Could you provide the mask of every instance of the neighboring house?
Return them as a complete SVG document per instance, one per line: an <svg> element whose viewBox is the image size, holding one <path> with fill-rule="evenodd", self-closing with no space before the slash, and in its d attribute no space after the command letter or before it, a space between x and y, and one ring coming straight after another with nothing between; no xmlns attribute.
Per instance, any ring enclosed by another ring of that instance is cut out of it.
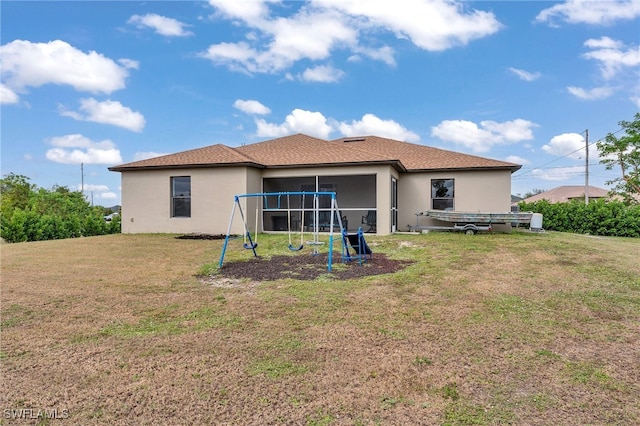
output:
<svg viewBox="0 0 640 426"><path fill-rule="evenodd" d="M226 233L235 195L249 193L298 191L335 191L340 212L351 232L363 225L364 230L382 235L409 228L416 223L416 213L431 209L452 209L460 211L506 212L510 210L511 174L522 166L516 164L373 136L345 138L329 141L301 134L280 138L233 148L220 144L115 166L108 169L122 173L122 233ZM247 222L253 231L257 217L260 228L265 231L287 230L289 221L297 226L307 217L312 200L293 197L273 210L264 211L259 198L241 198ZM240 220L234 220L231 233L242 233L244 228ZM430 218L420 218L422 225L429 224ZM329 206L322 203L319 208L326 211Z"/></svg>
<svg viewBox="0 0 640 426"><path fill-rule="evenodd" d="M585 199L585 185L578 185L576 186L560 186L550 190L534 195L523 200L522 201L526 203L530 203L542 200L546 200L551 203L557 203L568 202L573 200L584 201ZM588 186L588 196L590 201L609 197L609 191L598 187Z"/></svg>

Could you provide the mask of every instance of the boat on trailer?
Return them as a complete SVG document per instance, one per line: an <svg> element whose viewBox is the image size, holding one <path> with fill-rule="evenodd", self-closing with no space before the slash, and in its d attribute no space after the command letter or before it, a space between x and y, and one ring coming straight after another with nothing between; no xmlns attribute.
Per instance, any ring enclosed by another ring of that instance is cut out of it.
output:
<svg viewBox="0 0 640 426"><path fill-rule="evenodd" d="M485 212L469 212L446 210L428 210L416 214L418 222L419 216L427 216L437 220L452 223L452 226L418 226L417 223L415 229L436 230L449 230L462 231L468 234L474 234L480 231L490 231L493 224L510 224L514 226L530 224L533 216L533 212L507 212L503 213Z"/></svg>

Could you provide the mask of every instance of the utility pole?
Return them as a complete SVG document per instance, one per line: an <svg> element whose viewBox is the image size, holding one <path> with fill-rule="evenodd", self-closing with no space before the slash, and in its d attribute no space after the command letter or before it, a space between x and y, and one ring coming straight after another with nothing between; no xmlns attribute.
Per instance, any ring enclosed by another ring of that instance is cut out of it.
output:
<svg viewBox="0 0 640 426"><path fill-rule="evenodd" d="M585 132L585 142L586 154L585 159L586 157L585 170L585 204L587 205L589 202L589 142L588 129L586 129Z"/></svg>
<svg viewBox="0 0 640 426"><path fill-rule="evenodd" d="M84 198L84 178L83 163L81 163L81 195L82 193Z"/></svg>

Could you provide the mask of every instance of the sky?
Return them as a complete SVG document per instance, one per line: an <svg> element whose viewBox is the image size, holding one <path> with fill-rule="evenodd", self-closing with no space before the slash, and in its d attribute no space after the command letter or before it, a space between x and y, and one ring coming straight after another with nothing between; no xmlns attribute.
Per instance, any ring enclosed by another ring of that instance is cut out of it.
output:
<svg viewBox="0 0 640 426"><path fill-rule="evenodd" d="M1 173L26 175L38 187L64 186L81 190L94 205L112 206L121 203L120 173L107 171L113 165L220 143L234 147L301 132L322 139L374 135L520 164L522 168L512 175L512 195L567 185L584 185L587 170L590 185L608 189L606 181L619 177L621 172L600 166L595 142L609 134L623 135L618 122L631 121L640 109L640 0L603 1L581 0L556 1L332 0L290 1L280 0L214 0L192 1L0 1L0 53Z"/></svg>

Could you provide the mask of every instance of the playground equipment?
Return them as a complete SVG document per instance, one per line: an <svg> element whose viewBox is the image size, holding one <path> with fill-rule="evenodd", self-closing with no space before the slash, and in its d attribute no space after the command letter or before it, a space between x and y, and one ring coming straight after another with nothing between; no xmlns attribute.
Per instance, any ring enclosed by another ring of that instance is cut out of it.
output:
<svg viewBox="0 0 640 426"><path fill-rule="evenodd" d="M292 251L298 251L304 248L304 213L301 217L300 238L300 242L299 246L294 246L292 243L292 230L291 217L290 198L287 194L287 215L288 231L289 243L288 248ZM301 205L304 206L305 195L302 196L302 201Z"/></svg>
<svg viewBox="0 0 640 426"><path fill-rule="evenodd" d="M346 229L342 231L343 246L342 257L343 262L352 260L356 257L361 265L364 262L368 259L372 260L372 252L369 246L367 245L362 227L359 227L357 233L353 234L349 234ZM349 249L353 249L354 255L351 255Z"/></svg>
<svg viewBox="0 0 640 426"><path fill-rule="evenodd" d="M325 210L329 210L329 232L328 251L327 270L331 272L332 266L335 219L342 235L344 230L339 212L335 192L277 192L273 193L258 193L235 195L234 202L222 251L219 262L219 267L223 266L224 257L227 249L236 210L238 210L243 223L244 231L243 239L245 239L244 248L252 250L254 257L257 257L257 252L258 216L260 215L258 198L263 200L263 211L272 210L269 206L269 200L275 200L278 211L282 211L282 201L286 197L287 205L287 229L289 236L289 250L298 251L304 247L304 232L305 210L304 203L305 197L313 197L313 206L311 210L313 221L313 240L305 242L313 248L313 254L318 254L318 246L323 244L319 239L319 220L320 214L326 211L320 212L318 199L322 197L330 197L330 208ZM300 209L301 215L301 223L300 230L301 238L299 246L293 245L292 238L291 207L290 196L302 196L302 201ZM248 199L256 197L256 220L255 237L252 238L246 218L242 208L241 199Z"/></svg>

